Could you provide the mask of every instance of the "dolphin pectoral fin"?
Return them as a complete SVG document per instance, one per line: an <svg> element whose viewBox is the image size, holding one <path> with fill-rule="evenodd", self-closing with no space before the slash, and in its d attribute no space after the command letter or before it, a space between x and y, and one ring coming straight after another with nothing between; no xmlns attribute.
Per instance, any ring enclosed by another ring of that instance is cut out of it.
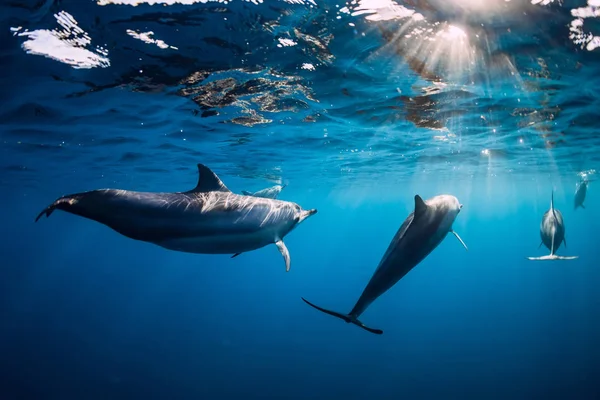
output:
<svg viewBox="0 0 600 400"><path fill-rule="evenodd" d="M352 316L325 309L313 304L307 300L302 297L303 301L312 307L322 312L333 316L341 319L348 323L352 323L372 333L377 334L383 334L383 330L371 328L365 325L360 321Z"/></svg>
<svg viewBox="0 0 600 400"><path fill-rule="evenodd" d="M289 252L287 248L282 240L279 240L275 243L282 255L284 259L286 268L286 272L289 272L291 264L291 261Z"/></svg>
<svg viewBox="0 0 600 400"><path fill-rule="evenodd" d="M571 260L579 258L578 256L559 256L551 254L549 255L538 257L526 257L530 260L536 261L557 260Z"/></svg>
<svg viewBox="0 0 600 400"><path fill-rule="evenodd" d="M567 246L566 237L563 237L563 242L566 249Z"/></svg>
<svg viewBox="0 0 600 400"><path fill-rule="evenodd" d="M242 255L241 251L240 253L235 253L235 254L230 257L233 258L234 258L240 255L241 253Z"/></svg>
<svg viewBox="0 0 600 400"><path fill-rule="evenodd" d="M580 204L580 207L584 209L585 209L585 206L582 204Z"/></svg>
<svg viewBox="0 0 600 400"><path fill-rule="evenodd" d="M241 193L246 196L251 196L252 194L253 193L243 190L242 189Z"/></svg>
<svg viewBox="0 0 600 400"><path fill-rule="evenodd" d="M538 247L538 249L543 245L543 241L541 242L540 243Z"/></svg>
<svg viewBox="0 0 600 400"><path fill-rule="evenodd" d="M468 252L468 248L464 242L460 237L455 231L451 231L464 247Z"/></svg>

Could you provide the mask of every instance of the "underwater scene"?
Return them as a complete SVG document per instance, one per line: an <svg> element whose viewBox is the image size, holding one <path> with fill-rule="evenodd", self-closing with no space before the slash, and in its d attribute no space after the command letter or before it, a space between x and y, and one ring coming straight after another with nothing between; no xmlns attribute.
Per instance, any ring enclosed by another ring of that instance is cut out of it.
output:
<svg viewBox="0 0 600 400"><path fill-rule="evenodd" d="M502 399L600 400L600 54L600 0L5 0L0 3L0 195L0 400L193 399L387 400Z"/></svg>

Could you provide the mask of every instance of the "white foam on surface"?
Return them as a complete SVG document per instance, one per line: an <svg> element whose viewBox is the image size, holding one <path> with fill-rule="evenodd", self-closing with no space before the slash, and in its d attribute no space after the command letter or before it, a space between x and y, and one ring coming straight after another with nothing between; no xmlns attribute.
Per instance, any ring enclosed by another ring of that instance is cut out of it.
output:
<svg viewBox="0 0 600 400"><path fill-rule="evenodd" d="M108 57L108 51L100 47L95 48L94 51L90 50L91 39L87 33L78 26L77 22L72 15L64 11L54 15L61 28L52 30L42 29L30 31L26 30L21 31L21 27L11 28L14 35L28 38L20 45L28 54L39 55L67 64L77 69L86 69L98 67L106 68L110 66L110 61Z"/></svg>

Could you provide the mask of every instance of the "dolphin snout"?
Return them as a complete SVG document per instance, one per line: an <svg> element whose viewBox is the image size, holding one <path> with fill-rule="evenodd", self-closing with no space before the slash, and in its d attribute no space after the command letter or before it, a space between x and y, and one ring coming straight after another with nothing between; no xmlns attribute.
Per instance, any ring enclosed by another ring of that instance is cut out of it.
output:
<svg viewBox="0 0 600 400"><path fill-rule="evenodd" d="M302 211L298 222L302 222L305 219L317 213L317 209L313 209L309 210L304 210Z"/></svg>

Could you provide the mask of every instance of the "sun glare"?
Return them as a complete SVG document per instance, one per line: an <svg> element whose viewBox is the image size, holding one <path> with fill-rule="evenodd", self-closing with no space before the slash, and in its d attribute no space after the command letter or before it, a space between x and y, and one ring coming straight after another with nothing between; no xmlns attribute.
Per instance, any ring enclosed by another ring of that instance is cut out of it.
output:
<svg viewBox="0 0 600 400"><path fill-rule="evenodd" d="M441 31L438 33L442 35L446 38L452 40L459 39L463 39L467 37L466 32L462 29L458 27L453 25L449 25L447 29Z"/></svg>

